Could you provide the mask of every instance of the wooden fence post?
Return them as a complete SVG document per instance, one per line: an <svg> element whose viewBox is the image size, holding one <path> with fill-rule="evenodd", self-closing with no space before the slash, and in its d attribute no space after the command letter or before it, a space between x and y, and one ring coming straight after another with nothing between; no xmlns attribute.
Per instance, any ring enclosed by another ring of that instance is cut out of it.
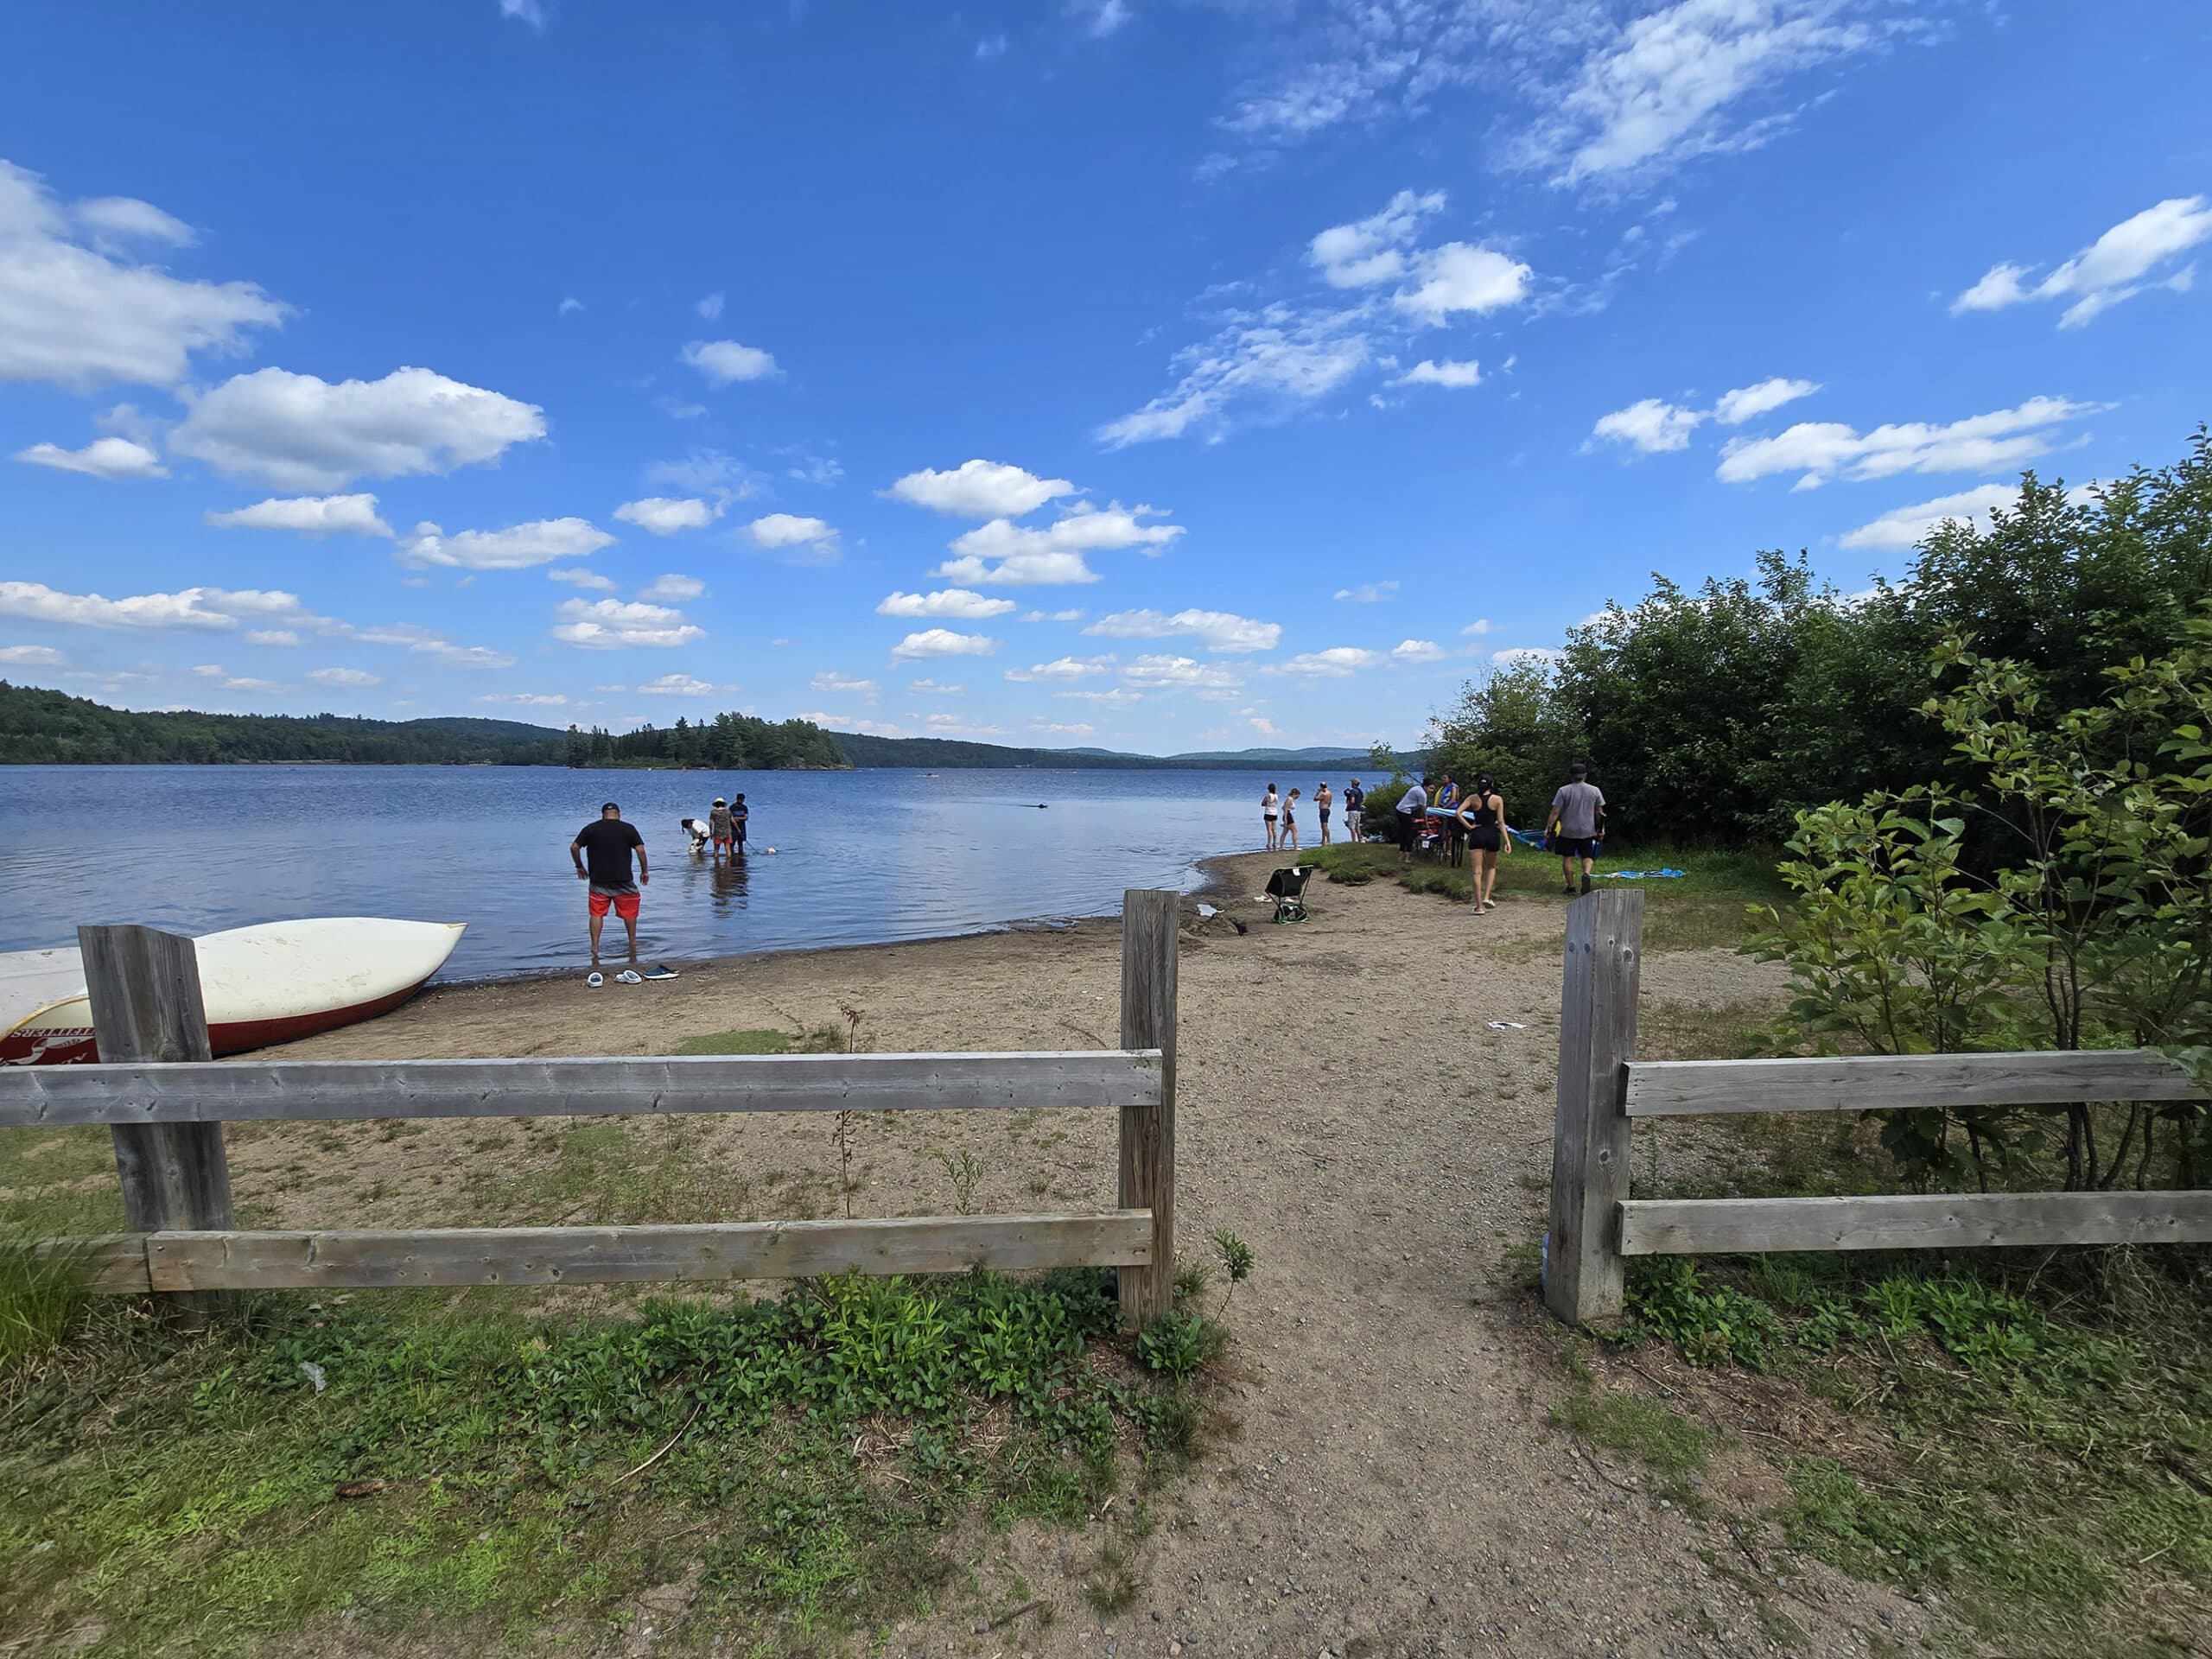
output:
<svg viewBox="0 0 2212 1659"><path fill-rule="evenodd" d="M1160 1049L1163 1058L1159 1104L1122 1108L1119 1129L1119 1205L1124 1208L1147 1208L1153 1211L1151 1261L1147 1266L1119 1268L1119 1295L1125 1326L1140 1329L1171 1309L1175 1265L1173 1239L1177 977L1180 895L1173 891L1132 889L1124 893L1120 1043L1124 1049Z"/></svg>
<svg viewBox="0 0 2212 1659"><path fill-rule="evenodd" d="M138 925L81 926L78 931L100 1061L106 1063L208 1060L212 1058L195 947L188 938ZM128 1230L133 1232L230 1230L234 1220L222 1123L213 1123L115 1125L111 1129ZM179 1294L171 1305L204 1312L220 1299L205 1294Z"/></svg>
<svg viewBox="0 0 2212 1659"><path fill-rule="evenodd" d="M1644 895L1639 889L1616 888L1581 896L1569 906L1566 942L1545 1300L1552 1313L1570 1325L1589 1325L1616 1318L1624 1309L1624 1274L1616 1206L1628 1196L1632 1122L1624 1111L1625 1062L1634 1057Z"/></svg>

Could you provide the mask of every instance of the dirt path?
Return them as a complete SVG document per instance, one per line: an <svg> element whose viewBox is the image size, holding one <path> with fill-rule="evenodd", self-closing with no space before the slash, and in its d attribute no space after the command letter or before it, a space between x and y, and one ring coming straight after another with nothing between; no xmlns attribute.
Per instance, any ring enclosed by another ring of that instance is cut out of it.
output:
<svg viewBox="0 0 2212 1659"><path fill-rule="evenodd" d="M1278 929L1248 902L1209 922L1186 915L1181 987L1179 1232L1186 1257L1224 1225L1253 1244L1259 1265L1232 1307L1240 1427L1192 1478L1152 1495L1153 1530L1138 1538L1110 1515L1067 1548L1030 1526L980 1541L975 1581L1001 1603L1018 1574L1051 1608L979 1635L972 1611L898 1630L885 1651L996 1655L1745 1655L1780 1651L1781 1614L1803 1632L1797 1651L1849 1655L1902 1651L1933 1627L1930 1611L1781 1553L1739 1548L1730 1525L1786 1495L1764 1462L1738 1448L1716 1459L1697 1518L1643 1491L1640 1470L1553 1426L1551 1408L1572 1390L1560 1331L1541 1314L1506 1250L1540 1234L1555 1070L1562 900L1511 899L1490 917L1379 882L1359 889L1316 884L1310 924ZM662 1052L677 1036L739 1027L823 1025L851 1002L880 1048L1060 1047L1113 1040L1118 936L1110 925L716 965L667 985L591 993L571 982L447 991L384 1020L289 1050L326 1056ZM970 1147L986 1162L981 1209L1109 1200L1111 1124L1076 1114L1014 1119L908 1114L865 1142L856 1214L942 1209L950 1195L934 1153ZM345 1161L358 1182L346 1211L425 1220L499 1219L597 1219L604 1207L548 1216L554 1198L501 1173L556 1157L543 1139L473 1153L481 1126L444 1125L396 1143L362 1125ZM828 1212L835 1161L818 1128L750 1119L645 1127L677 1138L722 1215ZM1772 992L1766 969L1719 951L1649 957L1646 1002L1721 1008ZM332 1219L334 1188L296 1179L297 1143L270 1132L233 1154L240 1197L293 1224ZM1138 1590L1131 1605L1102 1616L1083 1594L1107 1543L1129 1553ZM1255 892L1268 859L1228 865L1228 891Z"/></svg>

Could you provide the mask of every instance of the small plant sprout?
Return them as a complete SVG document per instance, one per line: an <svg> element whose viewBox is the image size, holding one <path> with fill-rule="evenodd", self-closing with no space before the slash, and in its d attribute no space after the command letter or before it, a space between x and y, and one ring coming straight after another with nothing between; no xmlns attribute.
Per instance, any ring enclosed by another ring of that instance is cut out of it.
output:
<svg viewBox="0 0 2212 1659"><path fill-rule="evenodd" d="M1229 1282L1229 1289L1224 1293L1224 1309L1233 1296L1235 1286L1249 1279L1254 1265L1254 1255L1250 1247L1236 1234L1224 1228L1217 1228L1211 1236Z"/></svg>
<svg viewBox="0 0 2212 1659"><path fill-rule="evenodd" d="M963 1216L975 1214L975 1193L982 1172L982 1166L971 1152L963 1148L957 1160L950 1154L939 1149L935 1155L952 1184L956 1212Z"/></svg>

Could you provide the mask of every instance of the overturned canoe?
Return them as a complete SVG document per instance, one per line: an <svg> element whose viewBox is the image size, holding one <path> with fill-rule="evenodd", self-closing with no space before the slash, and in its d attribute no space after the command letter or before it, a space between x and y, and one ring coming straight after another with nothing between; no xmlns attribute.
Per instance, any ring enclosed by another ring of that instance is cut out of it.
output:
<svg viewBox="0 0 2212 1659"><path fill-rule="evenodd" d="M447 961L467 925L368 918L317 918L264 924L211 933L195 939L212 1051L219 1056L287 1041L381 1014L411 997ZM0 1065L86 1064L98 1058L80 954L74 946L0 954Z"/></svg>

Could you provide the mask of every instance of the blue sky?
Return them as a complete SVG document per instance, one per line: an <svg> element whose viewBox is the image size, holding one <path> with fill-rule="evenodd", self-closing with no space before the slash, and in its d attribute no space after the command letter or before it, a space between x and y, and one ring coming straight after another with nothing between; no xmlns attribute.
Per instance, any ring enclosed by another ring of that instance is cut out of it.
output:
<svg viewBox="0 0 2212 1659"><path fill-rule="evenodd" d="M493 715L620 727L734 707L874 731L1160 749L1412 739L1463 680L1669 575L1743 573L1761 547L1801 548L1845 588L1899 569L1929 521L1984 510L2024 465L2082 482L2176 455L2212 400L2212 125L2203 118L2212 13L2178 3L1899 4L1877 0L1086 0L940 7L693 0L395 0L382 5L85 6L41 1L13 14L0 71L0 674L131 707Z"/></svg>

